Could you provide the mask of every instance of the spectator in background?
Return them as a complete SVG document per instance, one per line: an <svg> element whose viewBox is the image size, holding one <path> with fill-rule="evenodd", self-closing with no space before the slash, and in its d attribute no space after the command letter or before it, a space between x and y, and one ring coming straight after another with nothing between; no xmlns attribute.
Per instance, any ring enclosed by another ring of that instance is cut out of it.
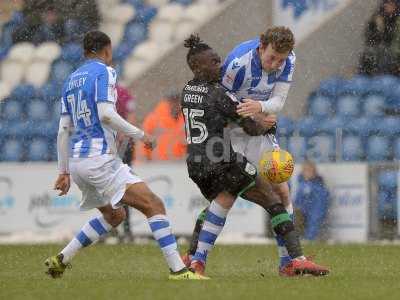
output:
<svg viewBox="0 0 400 300"><path fill-rule="evenodd" d="M23 23L13 32L13 43L24 42L24 41L31 42L35 44L39 44L46 41L54 41L60 44L67 42L79 41L84 33L91 30L97 29L99 24L100 18L98 8L95 0L24 0L22 5Z"/></svg>
<svg viewBox="0 0 400 300"><path fill-rule="evenodd" d="M376 13L374 13L367 25L365 32L365 49L360 58L360 73L369 75L386 74L400 75L400 0L382 0Z"/></svg>
<svg viewBox="0 0 400 300"><path fill-rule="evenodd" d="M54 1L48 0L47 1L41 0L25 0L23 3L22 11L24 22L18 27L17 27L13 34L13 43L24 42L31 42L35 44L39 44L46 41L54 41L60 43L62 42L64 35L64 25L62 17L60 13L57 9Z"/></svg>
<svg viewBox="0 0 400 300"><path fill-rule="evenodd" d="M322 227L326 218L329 205L329 191L325 185L322 177L317 172L315 164L310 161L305 161L302 168L302 172L298 177L298 186L294 203L296 227L299 229L303 229L304 233L304 238L308 240L314 240L318 238Z"/></svg>
<svg viewBox="0 0 400 300"><path fill-rule="evenodd" d="M186 153L186 143L184 127L184 119L180 107L180 97L179 93L175 92L162 99L152 112L147 115L143 123L143 128L147 133L157 138L157 146L152 152L142 147L142 150L145 156L149 160L170 160L183 159Z"/></svg>

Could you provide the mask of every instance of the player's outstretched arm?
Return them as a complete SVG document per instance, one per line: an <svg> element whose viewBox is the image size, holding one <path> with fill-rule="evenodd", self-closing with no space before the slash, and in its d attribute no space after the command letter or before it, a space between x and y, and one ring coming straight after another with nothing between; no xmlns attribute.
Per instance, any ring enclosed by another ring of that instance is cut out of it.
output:
<svg viewBox="0 0 400 300"><path fill-rule="evenodd" d="M54 185L54 189L60 191L59 196L64 195L68 193L70 186L69 163L69 157L68 153L69 145L69 133L71 125L71 119L69 115L62 115L60 119L57 140L58 165L59 175Z"/></svg>
<svg viewBox="0 0 400 300"><path fill-rule="evenodd" d="M156 142L154 138L150 136L145 134L142 130L134 126L122 118L116 111L112 102L103 102L97 104L99 117L101 122L115 130L122 133L127 136L135 140L140 140L144 142L146 147L152 149L156 147Z"/></svg>
<svg viewBox="0 0 400 300"><path fill-rule="evenodd" d="M244 99L242 103L239 104L237 112L242 116L246 117L253 116L258 113L262 112L266 114L276 114L280 112L283 108L289 92L290 86L290 82L277 82L274 88L272 93L271 98L266 101L258 101L250 99Z"/></svg>

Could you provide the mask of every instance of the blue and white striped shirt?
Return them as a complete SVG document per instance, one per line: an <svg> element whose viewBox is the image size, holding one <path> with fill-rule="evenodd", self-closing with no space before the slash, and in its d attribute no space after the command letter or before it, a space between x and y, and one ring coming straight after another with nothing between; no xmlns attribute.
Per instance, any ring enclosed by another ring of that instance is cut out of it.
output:
<svg viewBox="0 0 400 300"><path fill-rule="evenodd" d="M275 83L280 82L291 82L295 67L295 62L296 58L294 52L290 52L288 57L277 72L267 74L262 68L260 58L257 49L261 43L258 38L240 44L229 53L222 67L222 83L228 90L236 95L240 99L248 98L260 101L267 101L271 96Z"/></svg>
<svg viewBox="0 0 400 300"><path fill-rule="evenodd" d="M102 126L98 115L97 104L101 102L110 102L115 105L117 99L116 84L116 73L114 69L105 65L102 61L93 59L87 61L69 76L64 85L62 93L61 104L61 114L70 116L73 122L74 130L70 139L70 156L76 158L81 158L92 157L104 154L116 153L116 142L115 144L116 132L107 127Z"/></svg>

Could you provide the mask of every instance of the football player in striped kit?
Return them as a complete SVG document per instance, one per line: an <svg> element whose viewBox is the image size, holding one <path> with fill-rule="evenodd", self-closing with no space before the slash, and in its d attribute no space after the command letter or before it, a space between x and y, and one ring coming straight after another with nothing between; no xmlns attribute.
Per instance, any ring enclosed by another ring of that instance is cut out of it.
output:
<svg viewBox="0 0 400 300"><path fill-rule="evenodd" d="M242 103L238 105L238 114L244 117L250 117L270 127L275 124L277 119L276 115L283 109L292 81L295 65L296 57L293 51L295 40L292 32L286 27L273 27L262 34L257 38L241 43L229 53L221 69L221 82L224 87L238 98ZM230 133L233 150L243 155L253 164L257 167L264 151L280 148L274 134L270 131L264 136L251 136L247 134L239 126L232 126ZM280 259L279 268L279 274L283 276L290 276L297 275L294 271L295 265L286 249L284 240L279 233L276 237ZM207 208L199 216L194 231L190 248L187 254L182 257L188 266L196 250L198 242L198 237L206 216ZM289 188L287 182L273 186L289 214L293 219L293 208L289 193Z"/></svg>
<svg viewBox="0 0 400 300"><path fill-rule="evenodd" d="M187 279L206 279L188 270L184 264L178 252L176 240L171 228L163 203L131 169L118 158L116 146L116 133L120 132L133 139L143 141L146 146L152 149L155 145L155 140L123 119L116 111L116 71L110 67L112 56L111 40L105 33L98 31L91 31L86 34L83 41L83 45L86 61L68 77L64 85L61 100L61 115L57 140L58 160L59 175L55 184L55 189L59 190L61 195L66 195L70 187L70 174L82 193L81 209L85 210L97 208L101 214L87 222L78 233L59 254L49 257L45 262L47 269L47 274L54 278L60 277L69 265L72 258L79 250L90 245L122 222L125 216L124 204L140 210L146 217L154 237L157 241L170 270L169 278L174 280Z"/></svg>

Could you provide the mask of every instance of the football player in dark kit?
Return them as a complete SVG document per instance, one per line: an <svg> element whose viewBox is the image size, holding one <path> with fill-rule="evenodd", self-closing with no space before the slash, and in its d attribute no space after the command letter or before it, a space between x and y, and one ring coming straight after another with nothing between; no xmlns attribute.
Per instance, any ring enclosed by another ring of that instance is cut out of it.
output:
<svg viewBox="0 0 400 300"><path fill-rule="evenodd" d="M325 275L329 272L327 268L318 265L304 257L298 236L294 229L293 223L279 197L266 183L258 179L256 168L244 157L233 151L228 134L224 134L227 126L230 122L234 122L243 128L248 135L263 135L269 130L249 118L240 117L236 112L239 101L220 84L220 69L221 59L217 53L196 35L191 35L185 42L185 47L190 48L187 57L187 62L195 77L187 83L183 90L181 99L182 111L184 115L188 148L187 164L189 176L197 185L206 199L211 202L206 214L204 222L199 233L196 250L190 262L191 269L200 274L204 274L206 261L208 253L212 248L225 223L229 211L238 195L260 205L269 213L274 231L284 237L285 243L292 260L291 267L293 275L300 274Z"/></svg>

